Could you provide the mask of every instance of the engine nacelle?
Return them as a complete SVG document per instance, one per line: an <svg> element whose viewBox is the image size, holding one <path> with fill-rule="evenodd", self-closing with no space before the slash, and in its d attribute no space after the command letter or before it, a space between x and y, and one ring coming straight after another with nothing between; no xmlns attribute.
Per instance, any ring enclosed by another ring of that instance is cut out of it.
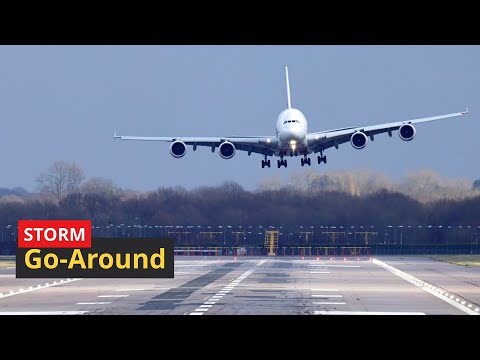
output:
<svg viewBox="0 0 480 360"><path fill-rule="evenodd" d="M416 131L413 125L409 124L403 124L399 129L399 137L404 141L410 141L415 137Z"/></svg>
<svg viewBox="0 0 480 360"><path fill-rule="evenodd" d="M351 137L350 142L353 148L357 149L361 149L365 148L368 140L367 136L362 132L355 132Z"/></svg>
<svg viewBox="0 0 480 360"><path fill-rule="evenodd" d="M173 157L178 158L179 158L183 157L186 153L186 146L184 142L180 141L175 141L171 144L170 149L170 153Z"/></svg>
<svg viewBox="0 0 480 360"><path fill-rule="evenodd" d="M220 156L224 159L231 159L235 154L236 150L234 144L231 144L233 143L226 141L228 142L223 142L219 147L219 152Z"/></svg>

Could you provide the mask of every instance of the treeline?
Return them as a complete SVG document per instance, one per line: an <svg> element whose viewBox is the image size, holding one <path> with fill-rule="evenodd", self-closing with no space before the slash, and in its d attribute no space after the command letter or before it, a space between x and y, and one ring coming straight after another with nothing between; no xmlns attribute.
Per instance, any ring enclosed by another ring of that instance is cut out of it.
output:
<svg viewBox="0 0 480 360"><path fill-rule="evenodd" d="M222 225L236 226L259 225L294 227L301 225L326 225L330 226L363 225L373 225L379 227L390 225L480 225L480 195L463 199L442 199L424 203L398 192L384 189L365 195L353 195L349 193L336 191L319 191L304 192L289 186L271 190L246 191L239 184L228 182L216 187L203 187L188 191L182 188L160 188L155 191L141 193L125 191L109 187L84 188L66 195L59 200L45 195L40 195L23 198L8 196L0 199L0 226L15 224L18 219L90 219L95 226L106 226L110 224L189 225L215 226Z"/></svg>

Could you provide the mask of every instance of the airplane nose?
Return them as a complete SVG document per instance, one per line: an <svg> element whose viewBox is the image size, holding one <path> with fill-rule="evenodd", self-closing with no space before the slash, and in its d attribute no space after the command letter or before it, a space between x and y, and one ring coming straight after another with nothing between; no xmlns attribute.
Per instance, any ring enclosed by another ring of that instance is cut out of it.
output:
<svg viewBox="0 0 480 360"><path fill-rule="evenodd" d="M306 136L305 132L301 129L296 129L292 131L292 134L297 141L302 141L305 137Z"/></svg>

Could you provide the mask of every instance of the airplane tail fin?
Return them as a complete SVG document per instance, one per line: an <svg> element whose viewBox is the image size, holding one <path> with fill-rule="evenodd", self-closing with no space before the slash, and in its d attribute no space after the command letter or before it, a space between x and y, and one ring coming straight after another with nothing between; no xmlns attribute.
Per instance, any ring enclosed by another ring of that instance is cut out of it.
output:
<svg viewBox="0 0 480 360"><path fill-rule="evenodd" d="M288 71L288 67L285 67L286 72L286 76L287 94L288 107L290 110L291 106L291 102L290 89L289 78Z"/></svg>

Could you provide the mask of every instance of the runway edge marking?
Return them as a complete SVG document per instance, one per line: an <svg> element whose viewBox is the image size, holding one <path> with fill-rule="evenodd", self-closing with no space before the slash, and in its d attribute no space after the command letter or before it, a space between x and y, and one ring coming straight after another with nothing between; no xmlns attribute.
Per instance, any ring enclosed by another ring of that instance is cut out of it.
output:
<svg viewBox="0 0 480 360"><path fill-rule="evenodd" d="M48 282L43 285L30 286L26 289L21 288L17 291L8 291L10 292L4 294L0 292L0 299L16 295L22 294L33 291L46 288L64 284L84 279L82 278L75 278L73 279L69 279L57 281L55 281L52 283L48 283Z"/></svg>
<svg viewBox="0 0 480 360"><path fill-rule="evenodd" d="M448 297L448 292L434 285L417 278L411 275L381 261L373 258L372 262L381 267L416 286L431 294L453 306L466 313L470 315L480 315L479 313L463 305L458 302L459 300L455 301Z"/></svg>

